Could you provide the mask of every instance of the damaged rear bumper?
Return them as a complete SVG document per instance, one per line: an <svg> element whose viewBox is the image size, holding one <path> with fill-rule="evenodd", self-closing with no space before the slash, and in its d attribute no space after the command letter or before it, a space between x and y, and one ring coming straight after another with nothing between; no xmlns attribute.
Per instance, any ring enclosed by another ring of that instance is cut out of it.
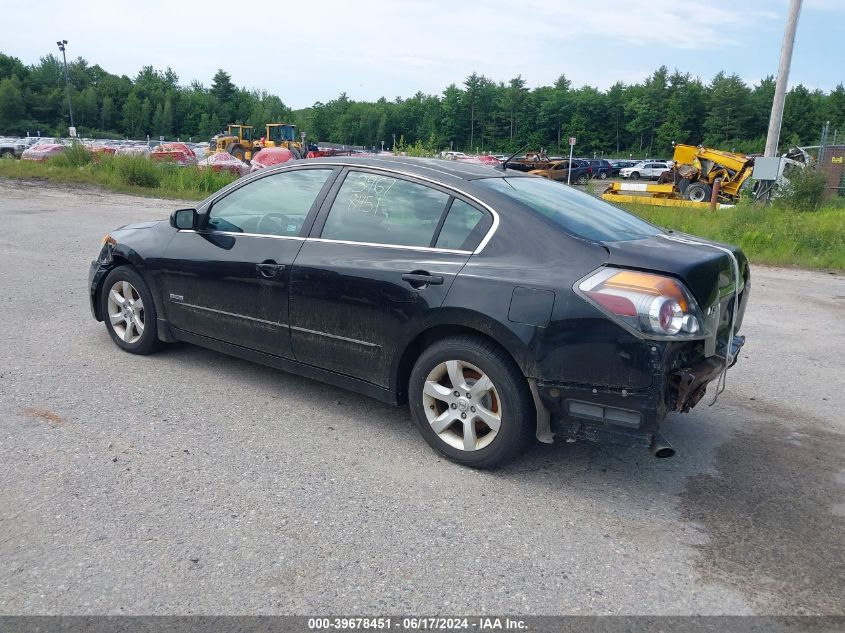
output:
<svg viewBox="0 0 845 633"><path fill-rule="evenodd" d="M725 356L713 356L687 367L671 370L662 362L664 350L655 345L652 358L654 370L652 383L648 388L638 389L611 388L599 385L564 384L545 381L537 381L537 394L553 420L558 437L562 436L568 441L582 440L632 445L650 446L659 432L659 426L669 411L687 412L703 398L709 383L718 379L725 367ZM733 366L745 341L744 336L734 336L730 357Z"/></svg>
<svg viewBox="0 0 845 633"><path fill-rule="evenodd" d="M671 409L678 412L687 412L703 398L708 384L719 377L726 367L727 359L723 356L713 356L693 366L675 371L669 376L669 387L675 391L674 405ZM731 352L728 358L732 359L729 366L735 365L740 350L745 342L745 336L735 336L732 342Z"/></svg>

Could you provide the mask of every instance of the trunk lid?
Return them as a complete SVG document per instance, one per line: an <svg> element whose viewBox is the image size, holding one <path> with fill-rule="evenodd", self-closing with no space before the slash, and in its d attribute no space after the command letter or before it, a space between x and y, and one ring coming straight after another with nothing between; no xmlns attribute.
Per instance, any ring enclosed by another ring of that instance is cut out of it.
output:
<svg viewBox="0 0 845 633"><path fill-rule="evenodd" d="M732 292L732 266L728 254L707 246L675 242L662 236L656 236L643 239L604 243L609 253L607 264L622 267L662 273L678 278L685 284L705 311L716 302L719 297ZM740 248L676 232L667 235L728 248L736 257L741 279L740 288L748 283L749 275L747 259Z"/></svg>

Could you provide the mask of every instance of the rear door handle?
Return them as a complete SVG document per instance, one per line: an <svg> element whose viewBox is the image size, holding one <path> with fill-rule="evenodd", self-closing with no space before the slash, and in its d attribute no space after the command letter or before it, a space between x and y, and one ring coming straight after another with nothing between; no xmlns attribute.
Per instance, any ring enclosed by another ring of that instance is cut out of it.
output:
<svg viewBox="0 0 845 633"><path fill-rule="evenodd" d="M408 282L413 287L418 289L428 285L442 285L444 281L443 276L437 275L432 275L424 271L418 271L410 273L406 273L402 275L402 280Z"/></svg>
<svg viewBox="0 0 845 633"><path fill-rule="evenodd" d="M268 278L272 278L285 269L286 265L270 261L256 264L256 270L261 277Z"/></svg>

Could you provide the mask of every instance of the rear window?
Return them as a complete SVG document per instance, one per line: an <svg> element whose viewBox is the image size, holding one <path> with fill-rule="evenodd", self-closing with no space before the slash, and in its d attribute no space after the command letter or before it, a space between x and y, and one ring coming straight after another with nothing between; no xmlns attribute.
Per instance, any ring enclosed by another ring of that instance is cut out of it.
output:
<svg viewBox="0 0 845 633"><path fill-rule="evenodd" d="M592 196L559 183L542 178L525 177L521 178L494 178L475 180L475 184L505 195L527 206L535 212L545 217L569 233L594 241L608 242L641 239L663 233L660 229L625 211Z"/></svg>

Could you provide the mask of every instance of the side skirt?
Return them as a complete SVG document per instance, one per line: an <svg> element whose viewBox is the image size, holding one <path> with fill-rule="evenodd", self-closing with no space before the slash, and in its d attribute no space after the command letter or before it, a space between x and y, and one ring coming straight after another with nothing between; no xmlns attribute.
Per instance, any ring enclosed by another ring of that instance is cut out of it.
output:
<svg viewBox="0 0 845 633"><path fill-rule="evenodd" d="M192 333L172 327L167 324L166 330L173 340L179 340L277 369L355 392L375 399L388 404L399 405L397 393L385 388L371 383L295 361L275 356L201 335ZM159 332L162 326L163 320L158 320Z"/></svg>

